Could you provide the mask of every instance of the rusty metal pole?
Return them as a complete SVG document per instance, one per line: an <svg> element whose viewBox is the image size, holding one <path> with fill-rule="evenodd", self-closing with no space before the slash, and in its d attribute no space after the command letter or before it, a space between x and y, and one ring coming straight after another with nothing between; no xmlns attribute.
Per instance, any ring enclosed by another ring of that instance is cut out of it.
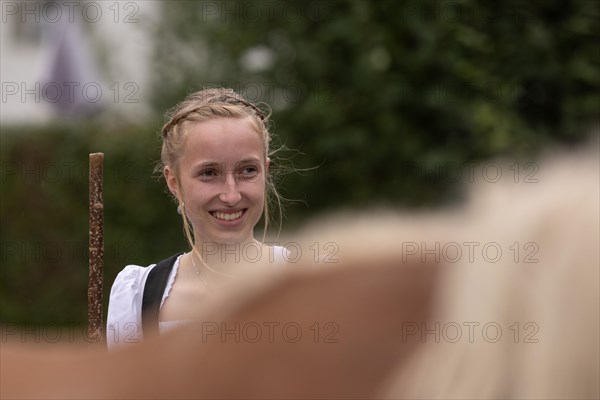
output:
<svg viewBox="0 0 600 400"><path fill-rule="evenodd" d="M87 336L90 341L96 343L102 341L103 333L102 313L103 293L103 261L104 255L103 220L103 167L104 153L91 153L89 156L89 270L88 293L88 325Z"/></svg>

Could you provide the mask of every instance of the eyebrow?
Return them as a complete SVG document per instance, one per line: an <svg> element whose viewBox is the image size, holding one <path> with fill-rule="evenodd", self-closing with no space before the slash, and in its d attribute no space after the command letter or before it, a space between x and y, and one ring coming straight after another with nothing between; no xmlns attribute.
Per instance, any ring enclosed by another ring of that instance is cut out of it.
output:
<svg viewBox="0 0 600 400"><path fill-rule="evenodd" d="M221 163L214 161L203 161L192 168L192 174L198 173L199 172L205 168L209 168L220 167L226 163ZM249 157L241 160L236 163L236 165L254 162L261 163L260 159L256 157Z"/></svg>
<svg viewBox="0 0 600 400"><path fill-rule="evenodd" d="M238 162L237 164L239 164L251 162L261 162L261 160L255 157L248 157L250 158L246 158Z"/></svg>

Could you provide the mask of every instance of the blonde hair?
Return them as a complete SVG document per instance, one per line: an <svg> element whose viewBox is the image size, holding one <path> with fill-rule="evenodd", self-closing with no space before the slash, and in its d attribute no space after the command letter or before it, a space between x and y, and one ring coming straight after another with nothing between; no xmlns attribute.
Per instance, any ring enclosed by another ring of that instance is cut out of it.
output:
<svg viewBox="0 0 600 400"><path fill-rule="evenodd" d="M427 340L410 361L390 375L384 398L468 399L472 398L599 398L600 346L598 339L600 322L598 282L600 277L598 245L600 238L598 201L599 164L598 141L596 136L588 148L557 159L549 157L540 161L539 184L516 184L508 180L476 187L474 199L468 210L458 215L454 223L449 223L442 243L471 241L475 238L480 243L506 243L505 249L515 250L517 244L523 252L505 252L498 262L469 261L462 257L460 262L444 268L436 295L435 313L429 328L436 322L443 326L461 325L468 321L482 323L472 333L463 326L464 337L459 340ZM488 323L493 327L491 336L498 335L494 340L486 340L483 327Z"/></svg>
<svg viewBox="0 0 600 400"><path fill-rule="evenodd" d="M263 162L274 156L275 151L270 150L272 136L269 130L269 120L271 113L269 106L263 103L258 105L250 102L230 88L207 88L190 94L181 102L166 113L166 121L161 130L162 145L161 159L156 168L156 172L162 173L166 165L174 170L175 174L179 177L179 160L182 156L191 125L217 118L247 118L261 138L263 146L264 155ZM281 198L276 189L271 174L265 172L265 200L263 212L264 225L263 242L266 236L270 218L269 203L276 202L281 222L282 211ZM176 198L181 209L184 233L192 249L204 264L203 258L195 250L192 230L185 213L185 205L180 199Z"/></svg>

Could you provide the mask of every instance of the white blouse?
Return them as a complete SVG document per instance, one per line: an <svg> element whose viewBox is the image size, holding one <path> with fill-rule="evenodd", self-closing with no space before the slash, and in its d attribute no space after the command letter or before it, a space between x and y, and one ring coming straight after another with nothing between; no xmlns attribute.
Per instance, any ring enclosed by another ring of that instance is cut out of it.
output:
<svg viewBox="0 0 600 400"><path fill-rule="evenodd" d="M107 320L106 340L109 349L115 348L124 345L141 342L143 336L142 331L141 311L144 287L149 273L157 264L153 264L147 267L135 265L127 265L116 277L110 292ZM168 297L179 269L181 254L175 262L167 280L167 284L160 303L161 308ZM286 248L281 246L273 246L275 264L284 264L288 259L288 252ZM164 332L186 323L186 321L159 321L159 332Z"/></svg>

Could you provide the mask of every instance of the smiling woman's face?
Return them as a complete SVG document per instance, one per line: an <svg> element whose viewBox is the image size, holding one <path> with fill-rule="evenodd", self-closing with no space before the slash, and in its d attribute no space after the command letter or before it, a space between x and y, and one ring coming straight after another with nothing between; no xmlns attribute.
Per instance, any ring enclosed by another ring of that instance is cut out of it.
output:
<svg viewBox="0 0 600 400"><path fill-rule="evenodd" d="M194 124L190 129L179 164L178 174L167 166L165 170L165 177L170 190L185 204L186 215L191 222L196 236L196 245L212 243L242 243L254 240L253 229L260 219L265 200L265 182L268 160L265 155L262 139L248 118L217 118Z"/></svg>

